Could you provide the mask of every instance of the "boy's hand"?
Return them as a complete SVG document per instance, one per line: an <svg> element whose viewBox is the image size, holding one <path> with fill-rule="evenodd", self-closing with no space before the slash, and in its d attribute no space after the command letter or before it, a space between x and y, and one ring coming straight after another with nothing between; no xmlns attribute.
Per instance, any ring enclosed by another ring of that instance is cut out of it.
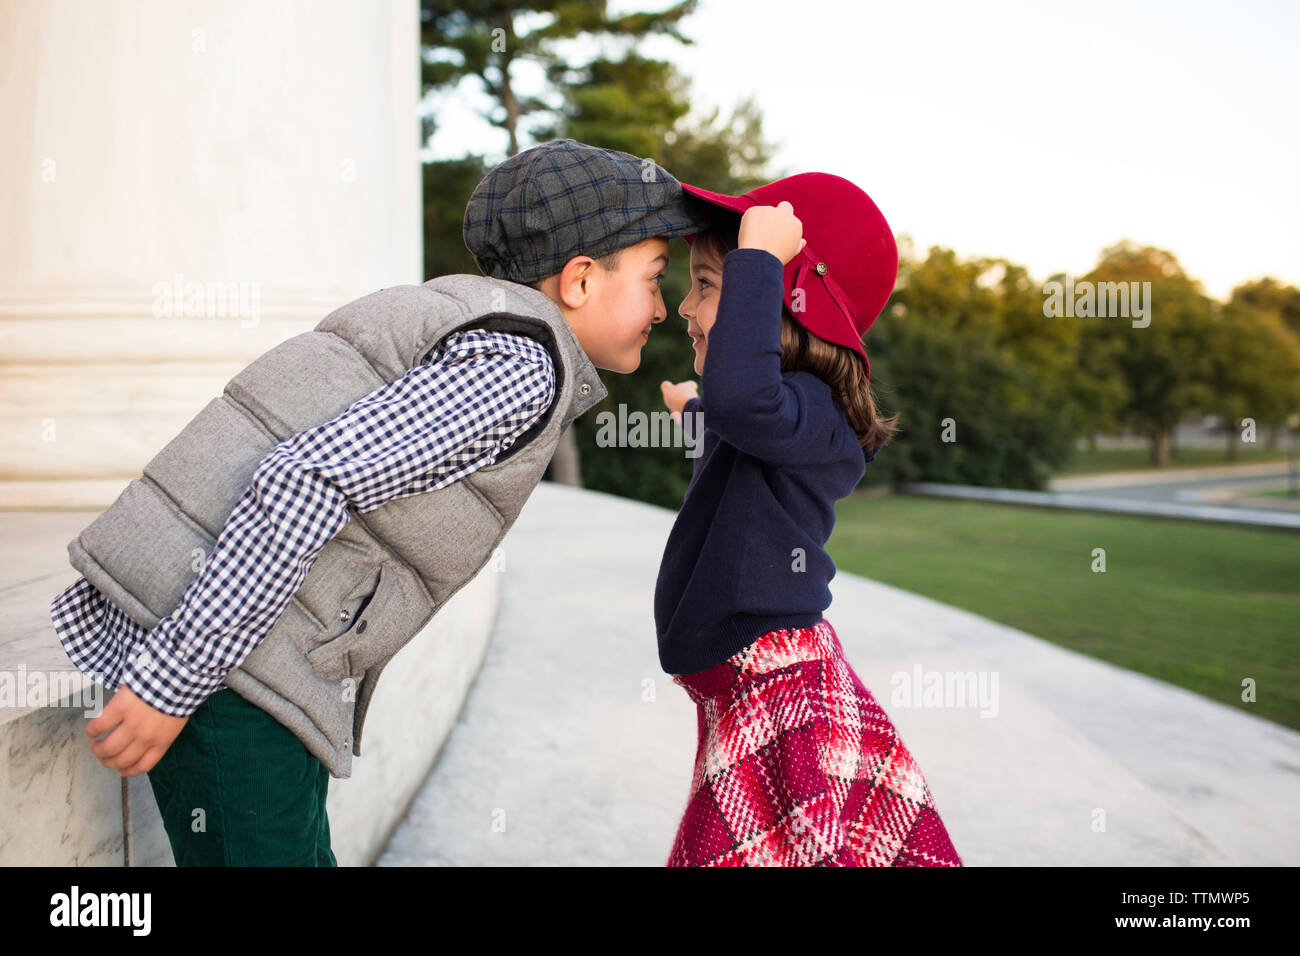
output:
<svg viewBox="0 0 1300 956"><path fill-rule="evenodd" d="M117 770L120 776L128 777L147 772L153 768L187 723L189 717L176 717L160 712L139 697L124 683L98 717L90 721L85 729L87 736L94 738L107 730L111 731L103 740L92 740L89 748L103 766Z"/></svg>
<svg viewBox="0 0 1300 956"><path fill-rule="evenodd" d="M738 248L759 248L770 252L785 265L807 244L802 237L802 222L794 216L791 203L783 200L778 206L755 206L745 211L739 224Z"/></svg>
<svg viewBox="0 0 1300 956"><path fill-rule="evenodd" d="M685 404L692 398L698 397L698 383L693 380L688 380L675 384L663 379L661 383L661 391L665 405L667 406L675 421L681 422L681 415Z"/></svg>

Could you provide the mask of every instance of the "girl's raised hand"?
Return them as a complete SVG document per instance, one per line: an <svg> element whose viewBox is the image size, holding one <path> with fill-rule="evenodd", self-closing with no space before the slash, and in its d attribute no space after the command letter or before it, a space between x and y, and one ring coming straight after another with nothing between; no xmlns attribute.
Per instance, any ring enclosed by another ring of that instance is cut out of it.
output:
<svg viewBox="0 0 1300 956"><path fill-rule="evenodd" d="M688 380L678 383L673 383L664 379L661 383L661 391L664 402L674 420L680 423L684 406L690 399L698 397L698 383L693 380Z"/></svg>
<svg viewBox="0 0 1300 956"><path fill-rule="evenodd" d="M785 265L803 248L807 241L802 238L802 223L793 213L792 204L784 200L777 206L755 206L745 211L739 224L738 248L760 248L770 252Z"/></svg>

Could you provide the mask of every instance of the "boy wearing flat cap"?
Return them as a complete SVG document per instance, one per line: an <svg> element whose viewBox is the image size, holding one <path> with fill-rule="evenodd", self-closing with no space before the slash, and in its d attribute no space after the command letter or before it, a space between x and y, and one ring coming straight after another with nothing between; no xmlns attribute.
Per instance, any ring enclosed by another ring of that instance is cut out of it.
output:
<svg viewBox="0 0 1300 956"><path fill-rule="evenodd" d="M84 576L51 603L51 616L63 646L77 667L117 693L86 729L96 759L124 777L147 773L178 865L337 865L330 843L326 798L328 779L349 777L371 698L383 667L488 560L541 478L564 428L607 394L595 371L633 372L652 326L668 316L658 287L668 260L668 240L700 229L676 179L646 159L561 139L525 151L498 165L476 188L465 213L464 238L484 276L449 276L380 290L333 311L312 330L283 342L247 366L146 467L113 504L68 545L71 562Z"/></svg>

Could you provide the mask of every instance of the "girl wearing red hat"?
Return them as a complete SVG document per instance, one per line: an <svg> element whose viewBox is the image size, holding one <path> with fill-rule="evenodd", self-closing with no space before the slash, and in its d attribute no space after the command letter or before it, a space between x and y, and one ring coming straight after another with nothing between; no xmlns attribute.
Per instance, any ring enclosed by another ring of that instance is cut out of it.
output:
<svg viewBox="0 0 1300 956"><path fill-rule="evenodd" d="M962 866L926 781L887 715L850 666L833 627L824 617L834 565L824 549L834 522L834 503L854 491L875 451L893 435L897 418L880 418L869 389L869 365L860 337L882 311L897 275L897 249L886 221L866 194L843 178L810 172L780 180L741 196L726 196L683 184L714 220L691 241L691 291L679 308L693 342L702 397L695 382L661 383L665 404L702 443L681 510L667 541L656 586L655 611L661 665L698 705L698 743L690 796L666 865Z"/></svg>

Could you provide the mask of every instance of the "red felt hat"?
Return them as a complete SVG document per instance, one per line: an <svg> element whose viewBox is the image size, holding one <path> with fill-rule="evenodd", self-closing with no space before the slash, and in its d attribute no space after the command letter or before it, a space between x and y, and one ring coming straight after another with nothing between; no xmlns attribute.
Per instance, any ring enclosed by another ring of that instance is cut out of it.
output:
<svg viewBox="0 0 1300 956"><path fill-rule="evenodd" d="M870 366L861 338L880 314L894 288L898 270L897 244L885 218L867 194L847 179L828 173L810 172L787 177L737 196L725 195L682 183L683 190L701 201L741 214L750 207L789 201L803 225L804 248L787 263L784 273L784 302L792 317L810 332L827 341L853 349L862 359L869 380Z"/></svg>

